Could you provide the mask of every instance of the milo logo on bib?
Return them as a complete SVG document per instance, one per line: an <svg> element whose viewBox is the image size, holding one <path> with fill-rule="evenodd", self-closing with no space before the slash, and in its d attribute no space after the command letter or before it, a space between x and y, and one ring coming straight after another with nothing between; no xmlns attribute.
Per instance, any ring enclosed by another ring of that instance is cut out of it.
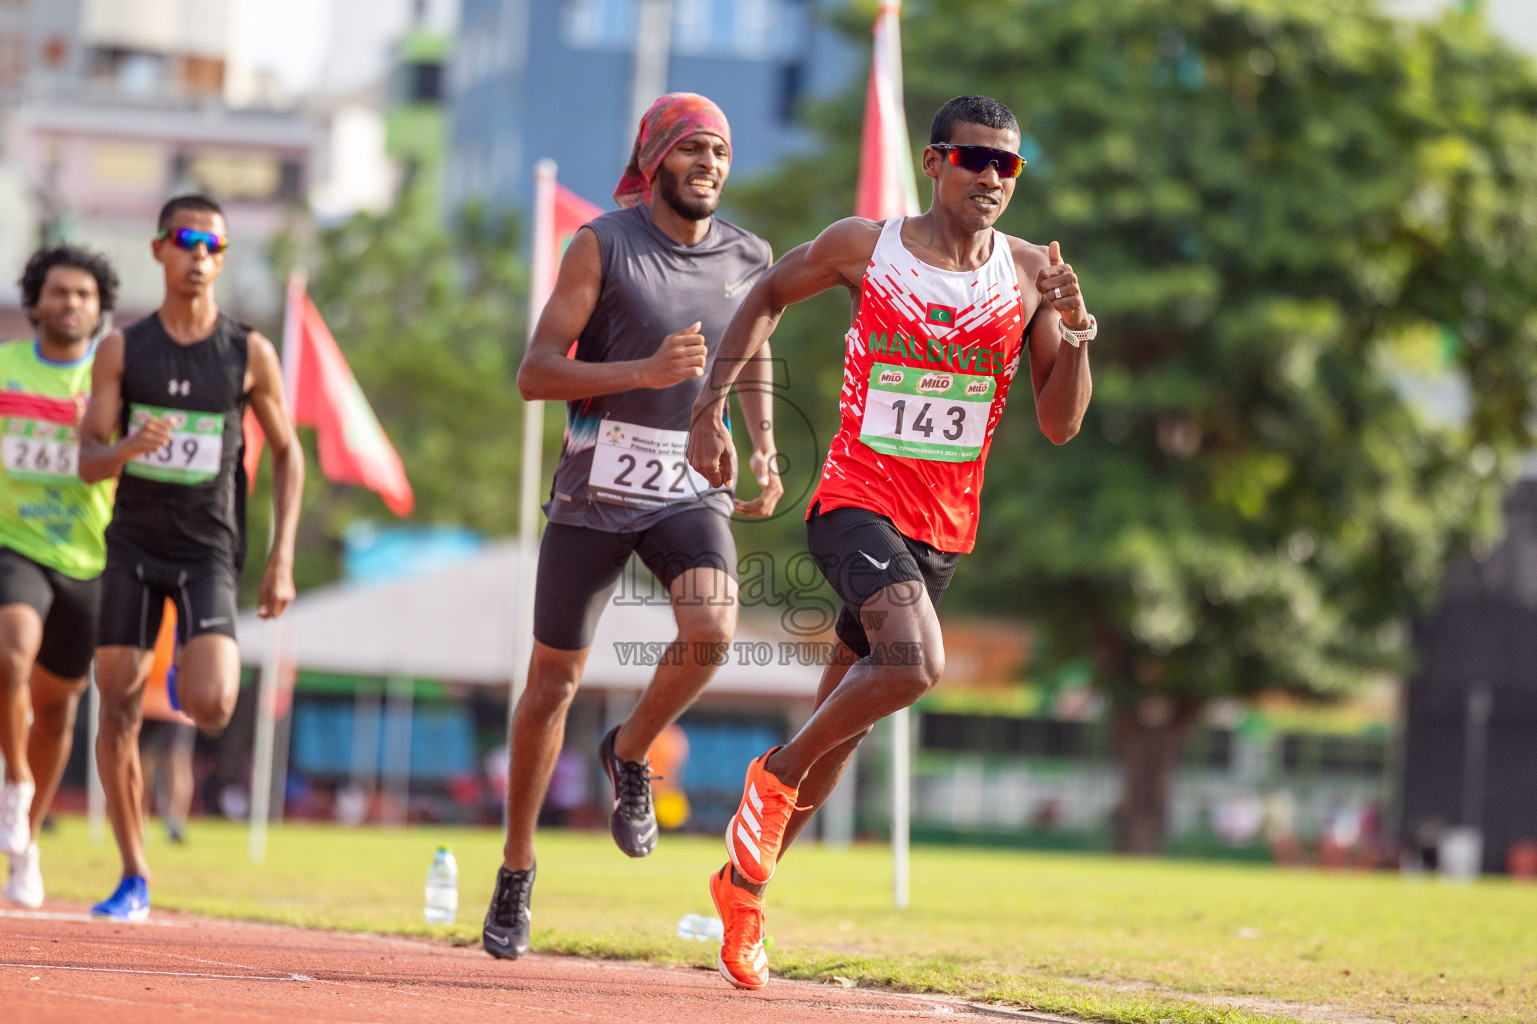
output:
<svg viewBox="0 0 1537 1024"><path fill-rule="evenodd" d="M878 363L872 365L859 441L880 454L935 461L956 462L974 461L980 456L991 411L995 385L993 378L935 371L924 372Z"/></svg>

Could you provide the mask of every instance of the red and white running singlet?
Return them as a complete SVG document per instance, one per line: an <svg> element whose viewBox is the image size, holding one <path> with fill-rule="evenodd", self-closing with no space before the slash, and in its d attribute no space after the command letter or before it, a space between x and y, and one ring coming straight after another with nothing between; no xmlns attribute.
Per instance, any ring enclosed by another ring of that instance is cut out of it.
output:
<svg viewBox="0 0 1537 1024"><path fill-rule="evenodd" d="M901 533L946 552L967 553L974 547L985 460L1022 354L1023 306L1014 263L1005 236L994 231L992 255L979 270L943 271L917 260L901 241L902 218L887 219L862 282L859 312L846 337L845 377L840 397L841 426L831 444L821 478L811 500L825 511L845 507L863 508L890 518Z"/></svg>

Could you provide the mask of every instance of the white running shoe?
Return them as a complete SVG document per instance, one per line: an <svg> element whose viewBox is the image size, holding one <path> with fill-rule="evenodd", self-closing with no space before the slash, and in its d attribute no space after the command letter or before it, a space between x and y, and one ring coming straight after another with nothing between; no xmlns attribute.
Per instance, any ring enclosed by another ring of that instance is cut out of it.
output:
<svg viewBox="0 0 1537 1024"><path fill-rule="evenodd" d="M0 790L0 852L14 857L24 854L32 842L30 819L30 811L36 787L32 782L5 784Z"/></svg>
<svg viewBox="0 0 1537 1024"><path fill-rule="evenodd" d="M22 854L11 858L10 871L4 894L8 900L25 908L36 909L42 906L44 899L44 888L40 870L40 851L36 842L32 842Z"/></svg>

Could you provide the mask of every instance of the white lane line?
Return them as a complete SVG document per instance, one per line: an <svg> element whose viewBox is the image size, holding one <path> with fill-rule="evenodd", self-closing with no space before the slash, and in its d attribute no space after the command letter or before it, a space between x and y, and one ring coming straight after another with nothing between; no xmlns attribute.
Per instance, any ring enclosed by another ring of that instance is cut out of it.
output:
<svg viewBox="0 0 1537 1024"><path fill-rule="evenodd" d="M312 982L313 978L302 974L290 973L281 975L229 974L143 970L137 969L49 965L37 963L0 963L0 968L21 968L34 971L76 971L96 973L141 975L218 980L255 980L285 982Z"/></svg>
<svg viewBox="0 0 1537 1024"><path fill-rule="evenodd" d="M7 918L23 920L44 920L99 924L121 924L167 926L173 926L179 922L153 919L137 922L117 921L106 918L96 917L86 913L74 912L58 912L0 909L0 918Z"/></svg>

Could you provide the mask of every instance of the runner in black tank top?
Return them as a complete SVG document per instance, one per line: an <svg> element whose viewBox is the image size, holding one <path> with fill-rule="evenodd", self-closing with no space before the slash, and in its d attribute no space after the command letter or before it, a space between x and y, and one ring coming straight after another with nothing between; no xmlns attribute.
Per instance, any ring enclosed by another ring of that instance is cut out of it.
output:
<svg viewBox="0 0 1537 1024"><path fill-rule="evenodd" d="M119 477L112 523L108 526L96 679L102 699L98 765L123 863L123 882L92 913L119 920L141 920L149 913L148 868L143 846L142 775L137 761L142 695L166 599L175 603L178 645L172 702L206 733L222 730L233 712L239 684L239 651L235 641L236 586L245 555L242 415L249 403L273 451L275 537L261 585L258 610L263 617L279 616L293 598L292 561L303 475L302 456L282 401L281 369L270 341L219 312L213 290L228 242L222 210L206 197L186 196L171 200L162 211L153 251L164 270L167 296L158 312L101 342L93 368L92 394L83 425L79 473L88 481Z"/></svg>
<svg viewBox="0 0 1537 1024"><path fill-rule="evenodd" d="M494 956L513 959L527 951L536 821L562 741L565 715L591 646L594 630L632 552L638 555L672 597L683 658L663 663L625 723L602 738L598 757L614 788L611 834L631 857L647 856L658 841L646 754L659 735L688 707L714 674L715 661L697 654L730 642L736 625L737 559L728 521L732 510L767 516L782 490L768 470L774 455L768 387L741 400L764 490L755 501L732 503L731 482L713 489L687 472L682 443L708 356L749 287L772 261L767 242L714 216L730 161L729 129L718 107L700 95L674 94L659 99L642 121L631 164L614 197L621 209L596 218L573 239L518 374L524 398L568 401L567 439L554 479L539 560L534 602L534 645L527 689L515 709L509 782L508 835L494 893L483 927L483 947Z"/></svg>
<svg viewBox="0 0 1537 1024"><path fill-rule="evenodd" d="M244 443L242 431L250 328L220 313L211 334L194 344L178 344L166 331L155 313L123 330L124 353L118 433L126 438L148 415L180 419L173 441L152 454L128 463L122 471L107 537L109 547L151 560L195 569L218 557L240 571L244 558ZM221 631L233 637L232 627Z"/></svg>

